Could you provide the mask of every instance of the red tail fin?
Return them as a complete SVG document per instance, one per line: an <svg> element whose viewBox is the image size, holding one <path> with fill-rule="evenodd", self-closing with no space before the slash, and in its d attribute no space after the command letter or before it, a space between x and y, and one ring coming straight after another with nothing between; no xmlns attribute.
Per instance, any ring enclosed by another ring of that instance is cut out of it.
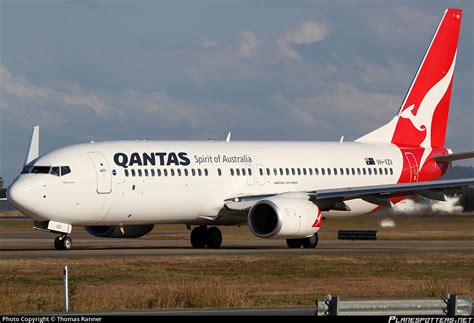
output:
<svg viewBox="0 0 474 323"><path fill-rule="evenodd" d="M358 139L357 141L370 142L390 142L402 146L443 147L445 138L449 109L451 90L453 80L457 49L462 13L462 9L447 9L444 14L427 51L398 113L390 123Z"/></svg>

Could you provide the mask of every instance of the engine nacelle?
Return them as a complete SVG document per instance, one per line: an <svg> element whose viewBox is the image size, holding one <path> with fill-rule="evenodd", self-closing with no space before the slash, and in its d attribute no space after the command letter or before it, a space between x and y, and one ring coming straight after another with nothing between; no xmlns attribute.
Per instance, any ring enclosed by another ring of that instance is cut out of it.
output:
<svg viewBox="0 0 474 323"><path fill-rule="evenodd" d="M121 226L117 225L109 226L85 226L86 231L90 234L98 237L109 238L137 238L143 236L148 233L153 229L154 225L152 224L147 224L145 225L123 225L123 234L121 230L120 231Z"/></svg>
<svg viewBox="0 0 474 323"><path fill-rule="evenodd" d="M248 222L251 232L255 235L262 238L302 238L311 236L319 230L322 222L322 218L321 213L318 207L310 201L298 198L279 197L275 197L262 200L256 203L250 210L248 216Z"/></svg>

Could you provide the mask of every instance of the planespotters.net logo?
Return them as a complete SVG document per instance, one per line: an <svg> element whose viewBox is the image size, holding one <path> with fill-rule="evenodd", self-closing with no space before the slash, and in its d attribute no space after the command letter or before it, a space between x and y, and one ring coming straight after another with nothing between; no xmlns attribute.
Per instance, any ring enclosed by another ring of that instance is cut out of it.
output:
<svg viewBox="0 0 474 323"><path fill-rule="evenodd" d="M404 317L390 316L387 323L474 323L474 317Z"/></svg>

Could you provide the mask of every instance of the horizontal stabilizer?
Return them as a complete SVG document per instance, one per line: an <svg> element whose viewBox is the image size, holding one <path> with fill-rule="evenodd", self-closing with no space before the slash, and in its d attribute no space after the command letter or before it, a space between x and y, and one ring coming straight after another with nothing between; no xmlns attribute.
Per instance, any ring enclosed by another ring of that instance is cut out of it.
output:
<svg viewBox="0 0 474 323"><path fill-rule="evenodd" d="M447 155L438 155L433 157L433 159L437 162L450 162L458 160L462 160L467 159L474 158L474 151L470 151L472 152L467 152L455 153Z"/></svg>

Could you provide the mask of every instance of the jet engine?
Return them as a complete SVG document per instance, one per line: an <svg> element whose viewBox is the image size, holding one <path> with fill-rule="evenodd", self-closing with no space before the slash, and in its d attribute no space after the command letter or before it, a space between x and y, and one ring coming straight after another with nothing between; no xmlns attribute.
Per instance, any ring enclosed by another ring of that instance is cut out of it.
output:
<svg viewBox="0 0 474 323"><path fill-rule="evenodd" d="M90 234L98 237L107 238L136 238L141 237L148 233L153 229L154 225L152 224L148 224L144 225L125 225L121 226L117 225L109 226L85 226L86 231Z"/></svg>
<svg viewBox="0 0 474 323"><path fill-rule="evenodd" d="M302 238L311 236L319 230L322 220L321 213L318 207L310 201L299 198L278 197L274 197L258 201L250 210L248 216L248 222L251 232L258 237L265 238Z"/></svg>

